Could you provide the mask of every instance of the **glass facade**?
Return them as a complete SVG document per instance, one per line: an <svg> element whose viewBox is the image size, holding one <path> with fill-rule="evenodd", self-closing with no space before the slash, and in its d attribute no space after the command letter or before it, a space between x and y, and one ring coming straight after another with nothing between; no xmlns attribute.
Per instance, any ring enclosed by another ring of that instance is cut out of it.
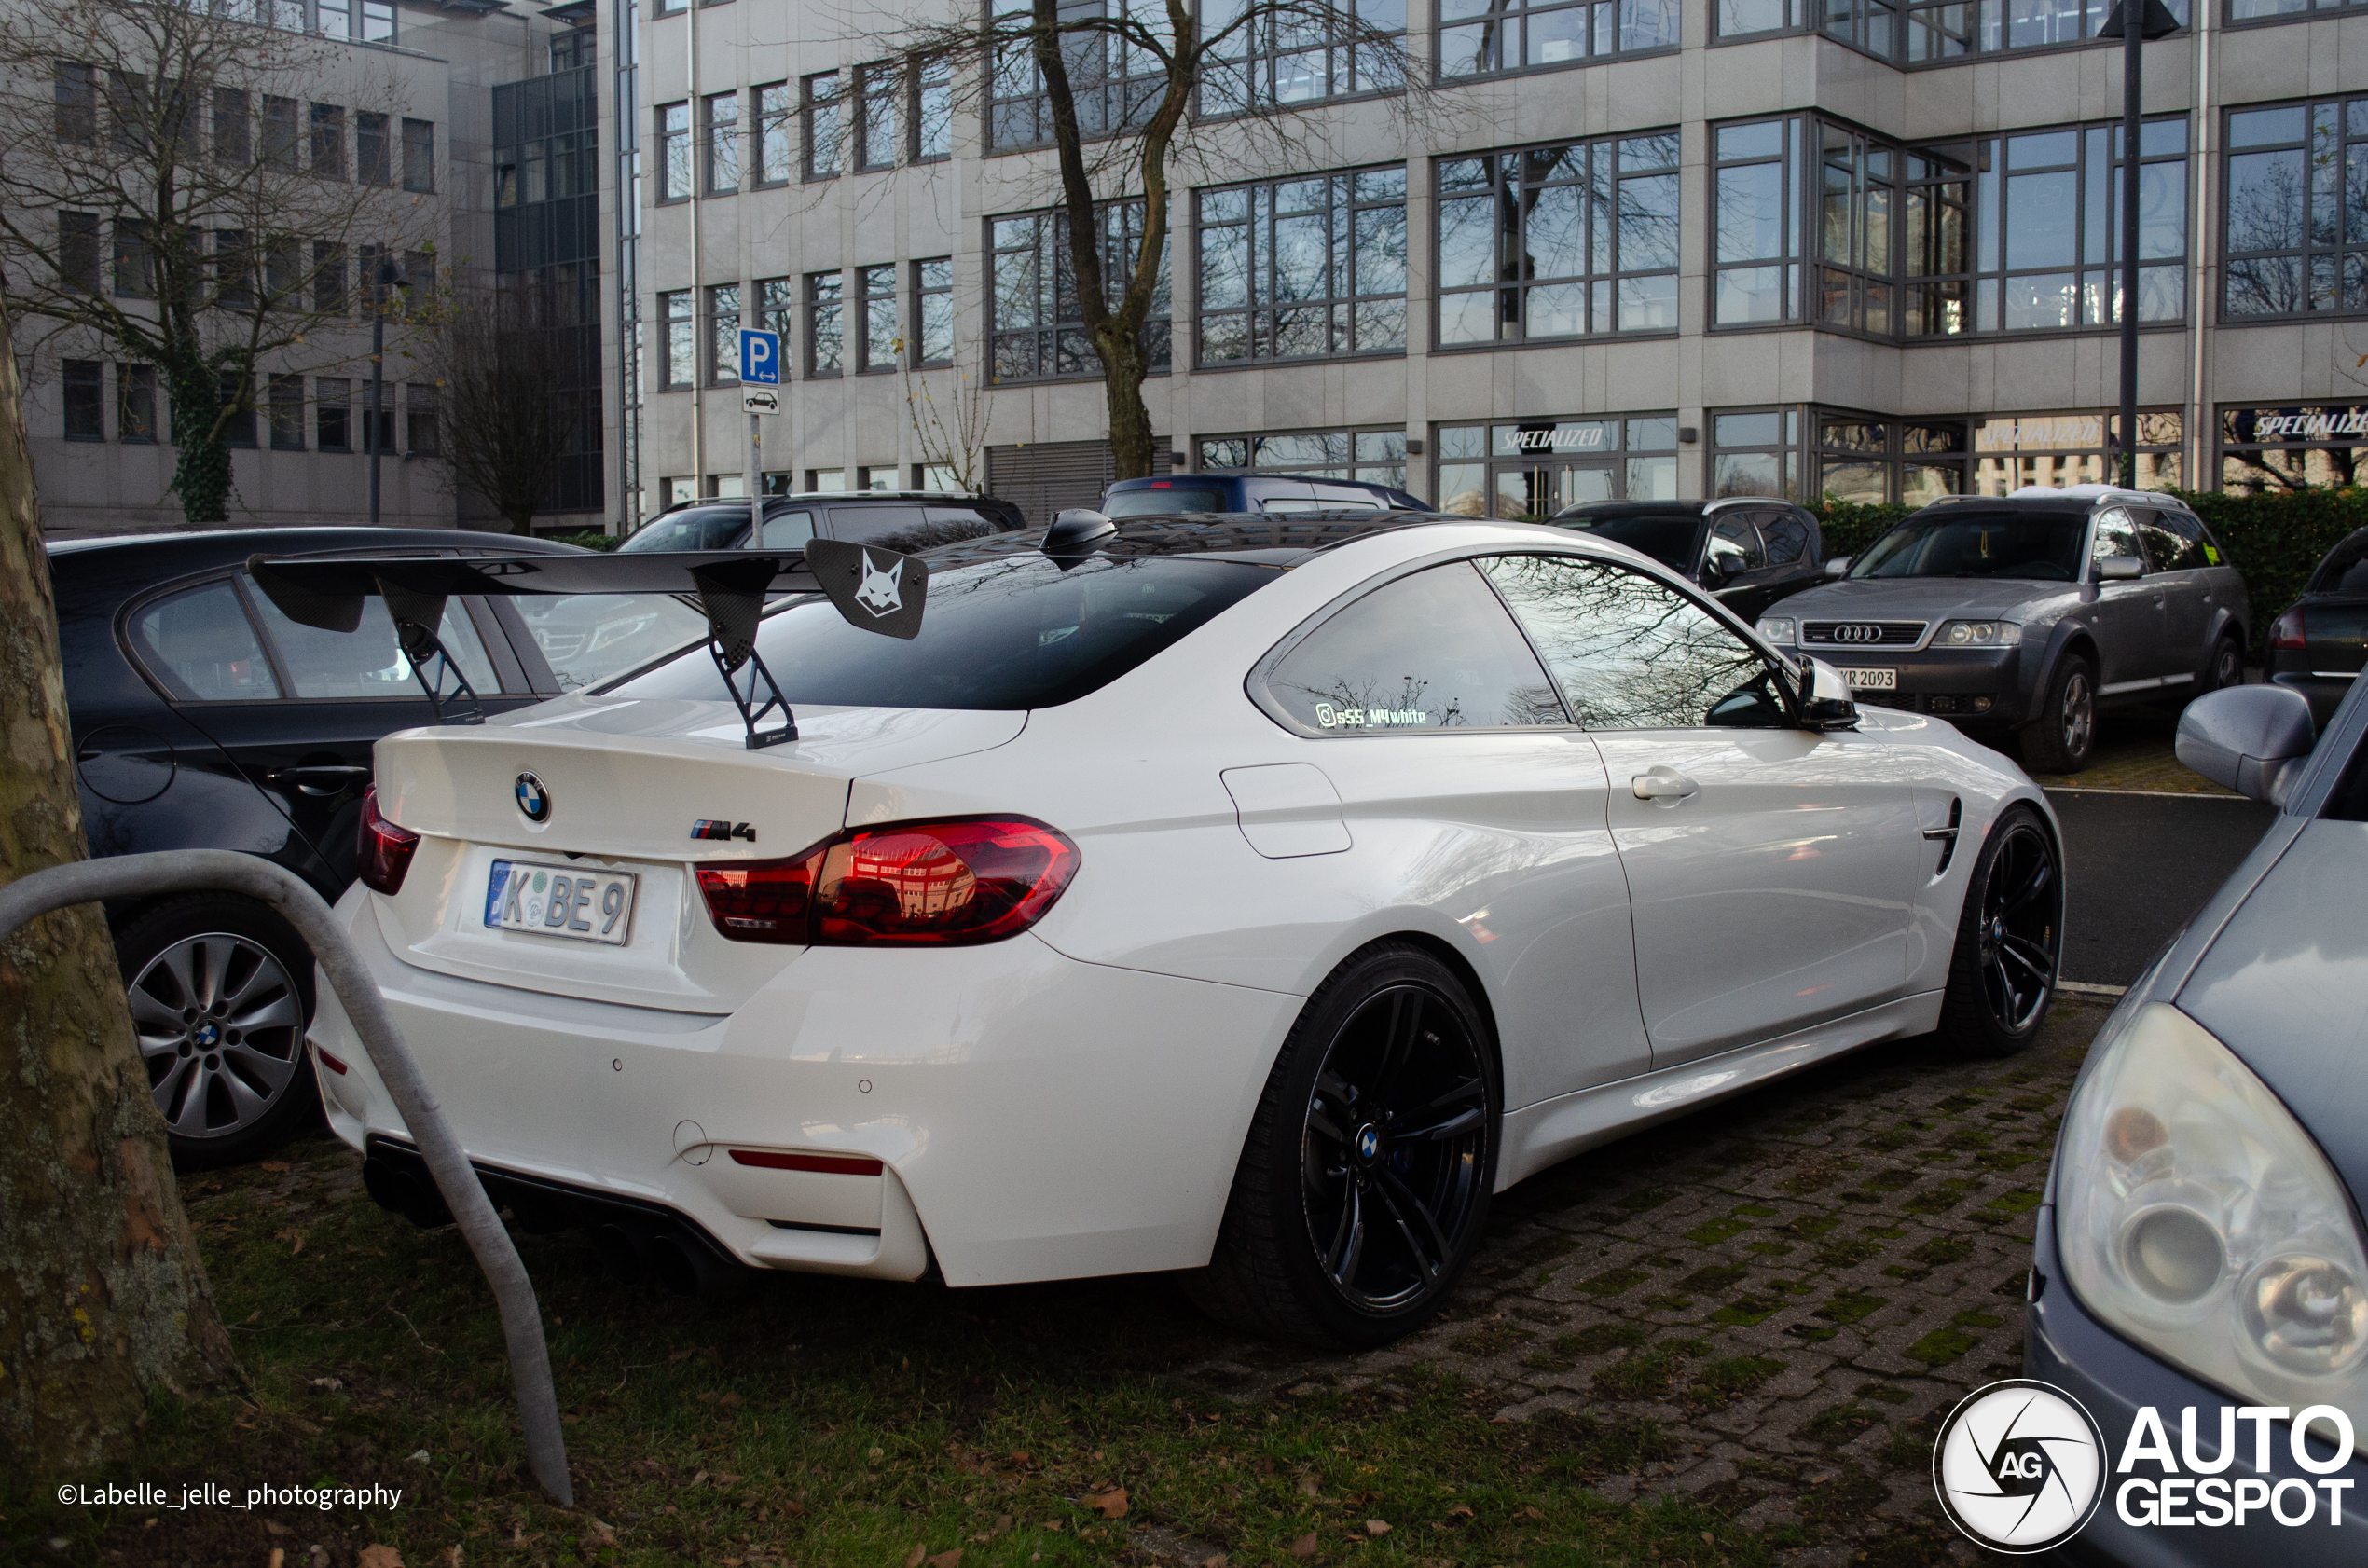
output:
<svg viewBox="0 0 2368 1568"><path fill-rule="evenodd" d="M1614 333L1676 331L1679 255L1679 136L1674 131L1438 162L1438 343L1441 348Z"/></svg>
<svg viewBox="0 0 2368 1568"><path fill-rule="evenodd" d="M1204 8L1203 29L1213 40L1214 60L1199 89L1200 113L1214 116L1396 89L1403 87L1404 0L1335 0L1333 5L1296 13L1269 5L1254 7L1239 0L1212 0Z"/></svg>
<svg viewBox="0 0 2368 1568"><path fill-rule="evenodd" d="M1440 0L1437 48L1439 79L1445 81L1521 71L1573 66L1609 57L1675 48L1680 41L1680 6L1673 0Z"/></svg>
<svg viewBox="0 0 2368 1568"><path fill-rule="evenodd" d="M1087 333L1074 277L1067 213L1053 210L988 219L988 327L991 380L998 382L1053 379L1098 374L1099 361ZM1138 253L1145 208L1139 199L1106 203L1098 210L1100 257L1108 295L1115 298ZM1158 284L1146 323L1145 337L1152 368L1164 369L1169 364L1172 309L1163 254Z"/></svg>
<svg viewBox="0 0 2368 1568"><path fill-rule="evenodd" d="M1203 365L1397 351L1406 347L1406 180L1402 165L1384 169L1203 190L1197 194L1199 357Z"/></svg>
<svg viewBox="0 0 2368 1568"><path fill-rule="evenodd" d="M2252 493L2272 492L2306 487L2352 485L2368 474L2368 405L2301 405L2279 407L2224 406L2219 410L2219 484L2223 489Z"/></svg>
<svg viewBox="0 0 2368 1568"><path fill-rule="evenodd" d="M1207 436L1198 439L1195 468L1293 475L1311 478L1351 480L1405 488L1407 475L1407 440L1402 429L1334 430Z"/></svg>
<svg viewBox="0 0 2368 1568"><path fill-rule="evenodd" d="M1438 427L1435 503L1446 513L1507 519L1543 519L1570 505L1590 501L1619 499L1670 500L1678 497L1677 421L1673 413L1605 418L1573 418Z"/></svg>
<svg viewBox="0 0 2368 1568"><path fill-rule="evenodd" d="M1134 44L1116 32L1079 28L1059 34L1082 135L1091 140L1121 128L1141 125L1156 105L1166 86L1165 70L1155 54ZM992 25L1001 30L987 84L986 129L989 149L998 151L1047 144L1053 140L1052 112L1027 32L1027 11L996 17ZM1059 7L1063 21L1095 15L1122 19L1163 36L1166 29L1166 7L1157 0L1078 0ZM1205 24L1205 35L1214 36L1218 25L1214 19Z"/></svg>

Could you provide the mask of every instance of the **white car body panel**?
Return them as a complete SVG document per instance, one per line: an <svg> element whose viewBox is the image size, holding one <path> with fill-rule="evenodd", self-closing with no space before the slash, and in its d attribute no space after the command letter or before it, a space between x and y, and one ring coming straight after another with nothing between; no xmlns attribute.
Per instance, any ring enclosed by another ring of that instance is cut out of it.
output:
<svg viewBox="0 0 2368 1568"><path fill-rule="evenodd" d="M1562 549L1666 573L1616 545L1475 521L1375 535L1305 560L1145 663L1075 702L1026 713L800 708L798 742L750 751L729 704L569 697L482 726L409 731L379 743L381 809L425 837L396 899L354 887L338 905L472 1157L490 1166L674 1208L747 1264L913 1279L933 1259L948 1283L970 1285L1195 1267L1207 1261L1258 1098L1304 999L1350 954L1381 937L1414 937L1463 964L1494 1024L1504 1074L1499 1188L1594 1143L1863 1044L1934 1027L1968 876L1988 827L2010 802L2046 803L2013 765L1940 722L1869 708L1859 733L1483 731L1305 736L1282 727L1245 695L1246 675L1292 630L1394 569L1493 549ZM1026 934L981 946L894 950L737 943L715 932L691 872L697 863L791 856L846 826L984 813L1035 817L1078 845L1081 869L1057 903ZM617 949L484 928L481 905L492 859L568 855L641 873L632 942ZM313 1038L351 1069L321 1074L337 1132L353 1145L406 1135L326 989ZM730 1148L878 1159L880 1176L751 1170L724 1157ZM1702 789L1673 807L1635 798L1630 777L1659 767L1687 774ZM510 799L518 771L536 771L556 801L549 823L529 825ZM698 818L749 822L756 845L686 839ZM1921 832L1943 825L1960 803L1954 851Z"/></svg>

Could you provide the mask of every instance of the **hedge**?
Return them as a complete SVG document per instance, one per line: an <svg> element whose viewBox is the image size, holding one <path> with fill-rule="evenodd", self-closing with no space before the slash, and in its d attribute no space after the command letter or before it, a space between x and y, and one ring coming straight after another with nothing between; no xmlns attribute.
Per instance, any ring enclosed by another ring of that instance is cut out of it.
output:
<svg viewBox="0 0 2368 1568"><path fill-rule="evenodd" d="M543 536L557 542L599 551L612 550L622 542L621 538L599 530L586 530L578 532Z"/></svg>
<svg viewBox="0 0 2368 1568"><path fill-rule="evenodd" d="M2276 615L2294 600L2311 571L2344 536L2368 525L2368 488L2342 486L2253 494L2215 491L2170 491L2193 508L2219 540L2245 581L2250 604L2251 656L2258 661L2265 653L2268 626ZM1819 516L1827 558L1859 554L1883 531L1913 509L1900 504L1865 505L1830 496L1809 508Z"/></svg>

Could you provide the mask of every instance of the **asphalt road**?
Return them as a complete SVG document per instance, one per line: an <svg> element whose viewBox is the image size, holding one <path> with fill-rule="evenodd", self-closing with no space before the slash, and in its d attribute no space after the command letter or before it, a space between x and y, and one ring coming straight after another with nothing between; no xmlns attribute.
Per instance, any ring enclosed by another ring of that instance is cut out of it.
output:
<svg viewBox="0 0 2368 1568"><path fill-rule="evenodd" d="M2164 943L2195 914L2251 849L2277 813L2270 806L2229 796L2094 792L2051 789L2047 794L2063 828L2070 902L2061 974L2069 982L2120 985L2132 983Z"/></svg>

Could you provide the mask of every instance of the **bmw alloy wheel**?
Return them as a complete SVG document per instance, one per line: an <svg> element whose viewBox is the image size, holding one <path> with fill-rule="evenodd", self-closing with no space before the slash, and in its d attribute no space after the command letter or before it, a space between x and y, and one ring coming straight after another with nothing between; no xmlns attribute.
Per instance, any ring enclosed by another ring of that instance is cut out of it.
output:
<svg viewBox="0 0 2368 1568"><path fill-rule="evenodd" d="M212 931L174 942L145 965L126 991L155 1101L173 1135L188 1139L218 1138L245 1130L264 1116L294 1078L301 1062L304 1005L281 959L246 936Z"/></svg>
<svg viewBox="0 0 2368 1568"><path fill-rule="evenodd" d="M1423 984L1404 983L1373 992L1338 1031L1315 1077L1302 1135L1302 1195L1308 1231L1319 1270L1344 1303L1360 1312L1384 1314L1407 1306L1439 1284L1466 1253L1484 1205L1490 1118L1480 1045L1456 1011Z"/></svg>
<svg viewBox="0 0 2368 1568"><path fill-rule="evenodd" d="M2006 1033L2018 1035L2030 1027L2046 1003L2057 980L2062 898L2053 845L2037 821L2019 816L2003 825L1979 893L1978 961L1983 1000L1992 1021Z"/></svg>

